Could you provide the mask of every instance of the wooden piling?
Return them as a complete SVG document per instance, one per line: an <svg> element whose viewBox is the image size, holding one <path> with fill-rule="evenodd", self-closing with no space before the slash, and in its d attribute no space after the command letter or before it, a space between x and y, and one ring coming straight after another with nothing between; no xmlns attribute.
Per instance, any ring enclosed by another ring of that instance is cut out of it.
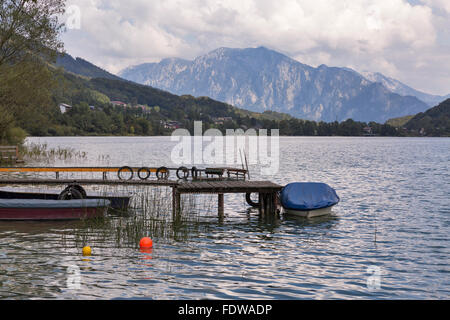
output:
<svg viewBox="0 0 450 320"><path fill-rule="evenodd" d="M224 216L224 194L222 193L220 194L218 194L218 212L219 218L223 218Z"/></svg>
<svg viewBox="0 0 450 320"><path fill-rule="evenodd" d="M173 214L173 219L174 221L181 212L181 196L176 187L173 187L172 190L172 207L173 211L172 216Z"/></svg>

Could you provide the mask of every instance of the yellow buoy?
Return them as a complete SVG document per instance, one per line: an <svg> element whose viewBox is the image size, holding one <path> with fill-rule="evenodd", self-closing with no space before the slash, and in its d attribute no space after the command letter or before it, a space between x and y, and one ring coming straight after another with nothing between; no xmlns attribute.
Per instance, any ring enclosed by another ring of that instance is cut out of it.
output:
<svg viewBox="0 0 450 320"><path fill-rule="evenodd" d="M91 247L87 246L85 246L82 251L84 257L85 256L91 256Z"/></svg>

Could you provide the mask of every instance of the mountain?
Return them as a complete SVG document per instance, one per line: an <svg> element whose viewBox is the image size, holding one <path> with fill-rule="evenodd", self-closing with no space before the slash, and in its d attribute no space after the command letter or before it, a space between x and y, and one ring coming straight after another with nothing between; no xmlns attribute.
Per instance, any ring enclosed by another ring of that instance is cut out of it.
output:
<svg viewBox="0 0 450 320"><path fill-rule="evenodd" d="M121 78L110 73L83 59L78 57L74 58L68 54L62 54L57 57L55 65L58 67L62 67L65 71L90 78L103 78L115 80L121 80Z"/></svg>
<svg viewBox="0 0 450 320"><path fill-rule="evenodd" d="M224 133L229 129L278 129L281 136L364 136L367 132L367 123L354 121L350 119L340 123L334 122L316 122L294 118L286 114L270 111L258 113L242 109L205 97L196 98L190 95L178 96L162 90L128 81L103 78L92 78L49 66L49 70L57 80L51 90L54 104L47 109L38 108L36 116L15 118L16 123L29 134L34 136L115 135L170 135L175 128L185 128L193 132L194 121L202 121L204 130L215 128ZM392 126L385 124L370 123L372 133L381 136L399 136L398 131ZM62 103L71 105L63 112L59 107Z"/></svg>
<svg viewBox="0 0 450 320"><path fill-rule="evenodd" d="M422 131L421 134L423 135L436 136L443 136L450 137L450 99L447 99L438 105L430 109L423 113L419 113L406 123L405 127L409 130L413 130L418 132Z"/></svg>
<svg viewBox="0 0 450 320"><path fill-rule="evenodd" d="M385 76L380 73L368 72L366 71L361 73L366 79L372 82L376 82L380 83L388 89L393 92L399 94L403 96L415 96L420 100L426 103L430 106L434 106L447 99L450 98L450 94L446 96L434 95L428 94L418 90L414 89L399 81L395 79Z"/></svg>
<svg viewBox="0 0 450 320"><path fill-rule="evenodd" d="M291 121L296 124L297 131L301 132L307 124L286 114L269 111L262 113L258 113L242 109L205 97L195 97L188 95L179 96L162 90L121 79L92 78L67 71L63 68L50 68L50 70L58 80L52 91L52 98L55 103L50 112L46 112L44 117L47 123L40 121L21 121L25 130L32 135L38 136L53 135L59 136L76 135L170 135L175 127L188 128L192 133L194 121L202 121L204 129L217 128L221 130L243 128L258 128L277 129L280 121ZM63 103L72 106L63 114L58 106ZM354 123L352 127L342 129L344 135L354 127L360 127L365 124ZM282 132L286 135L294 134L293 130L288 127ZM315 134L314 130L308 130L307 134Z"/></svg>
<svg viewBox="0 0 450 320"><path fill-rule="evenodd" d="M196 96L207 96L246 109L259 112L270 110L289 114L298 118L320 121L340 121L350 118L360 121L374 121L383 123L388 119L422 112L429 108L427 104L412 96L404 96L392 92L380 83L370 81L363 76L351 70L322 65L316 68L301 63L275 51L263 47L242 49L220 48L197 58L192 61L174 58L165 59L158 63L149 63L128 68L118 74L125 79L169 91L176 94L188 94Z"/></svg>

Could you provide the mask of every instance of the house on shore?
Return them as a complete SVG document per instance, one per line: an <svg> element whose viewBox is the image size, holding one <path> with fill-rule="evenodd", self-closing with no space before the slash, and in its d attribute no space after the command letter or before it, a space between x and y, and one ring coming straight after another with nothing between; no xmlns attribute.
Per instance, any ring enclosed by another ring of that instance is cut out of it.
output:
<svg viewBox="0 0 450 320"><path fill-rule="evenodd" d="M125 103L121 101L111 101L110 103L114 106L119 106L124 107L124 108L128 106L127 103Z"/></svg>
<svg viewBox="0 0 450 320"><path fill-rule="evenodd" d="M60 112L63 114L71 110L72 108L73 107L67 104L61 103L59 106Z"/></svg>
<svg viewBox="0 0 450 320"><path fill-rule="evenodd" d="M372 128L369 126L367 126L363 128L363 135L366 136L374 136Z"/></svg>
<svg viewBox="0 0 450 320"><path fill-rule="evenodd" d="M214 123L217 125L222 125L226 122L232 121L234 119L231 117L216 117L218 118L213 118Z"/></svg>
<svg viewBox="0 0 450 320"><path fill-rule="evenodd" d="M177 121L162 121L162 124L165 129L173 129L173 130L177 129L182 128L182 123L181 123Z"/></svg>

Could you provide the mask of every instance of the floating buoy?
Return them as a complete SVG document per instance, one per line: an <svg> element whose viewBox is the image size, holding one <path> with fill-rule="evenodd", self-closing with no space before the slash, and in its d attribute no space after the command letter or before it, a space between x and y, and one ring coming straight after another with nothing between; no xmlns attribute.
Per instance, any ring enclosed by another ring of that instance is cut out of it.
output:
<svg viewBox="0 0 450 320"><path fill-rule="evenodd" d="M87 246L85 246L82 250L83 256L91 256L91 247Z"/></svg>
<svg viewBox="0 0 450 320"><path fill-rule="evenodd" d="M153 243L152 239L148 238L149 237L145 237L140 240L140 248L151 248L153 247Z"/></svg>

